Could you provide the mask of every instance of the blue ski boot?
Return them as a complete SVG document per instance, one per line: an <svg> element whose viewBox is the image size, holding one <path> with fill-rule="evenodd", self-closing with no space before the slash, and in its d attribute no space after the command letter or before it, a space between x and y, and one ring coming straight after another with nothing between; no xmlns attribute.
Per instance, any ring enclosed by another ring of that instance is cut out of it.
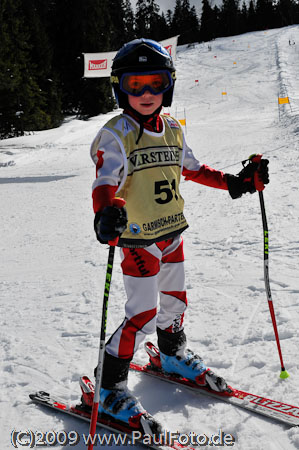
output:
<svg viewBox="0 0 299 450"><path fill-rule="evenodd" d="M218 376L208 368L206 366L201 357L197 355L189 349L185 349L182 353L182 351L173 356L168 356L160 351L160 357L162 370L167 373L175 374L194 382L200 386L205 386L217 392L222 392L226 391L228 387L226 382L222 377Z"/></svg>
<svg viewBox="0 0 299 450"><path fill-rule="evenodd" d="M100 398L98 411L101 416L111 421L120 422L132 430L136 430L149 435L157 435L163 432L160 424L145 410L137 399L127 388L127 380L130 362L130 359L123 359L115 357L105 352L104 367L103 366L102 386L100 390Z"/></svg>
<svg viewBox="0 0 299 450"><path fill-rule="evenodd" d="M223 378L218 376L213 372L207 368L201 357L197 355L192 351L186 348L186 336L183 330L173 333L157 328L158 342L160 353L160 358L161 368L165 373L178 375L195 383L202 387L205 386L210 389L217 392L224 392L228 390L227 384Z"/></svg>
<svg viewBox="0 0 299 450"><path fill-rule="evenodd" d="M146 412L138 400L130 393L126 387L116 386L115 388L109 389L101 388L100 394L99 413L108 415L111 417L115 418L115 420L123 422L131 426L131 424L135 423L139 420L138 418Z"/></svg>
<svg viewBox="0 0 299 450"><path fill-rule="evenodd" d="M145 410L135 396L132 395L125 385L121 386L120 382L116 388L110 389L101 388L100 395L99 414L103 416L109 416L109 420L113 419L117 422L125 423L131 429L141 431L141 432L152 436L161 435L163 432L162 426Z"/></svg>
<svg viewBox="0 0 299 450"><path fill-rule="evenodd" d="M127 390L125 382L120 382L112 389L101 388L100 395L100 402L98 410L99 414L103 418L109 419L111 423L115 422L124 424L133 431L139 431L146 434L154 436L163 434L162 426L148 413L145 410L135 397ZM91 412L94 399L94 384L90 381L88 377L84 376L79 379L82 393L81 404L76 407Z"/></svg>

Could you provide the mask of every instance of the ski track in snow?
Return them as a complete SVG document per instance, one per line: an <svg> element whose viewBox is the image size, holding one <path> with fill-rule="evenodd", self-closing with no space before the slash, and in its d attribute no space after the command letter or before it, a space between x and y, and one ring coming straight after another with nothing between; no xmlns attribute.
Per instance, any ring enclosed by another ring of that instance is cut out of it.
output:
<svg viewBox="0 0 299 450"><path fill-rule="evenodd" d="M216 39L211 43L213 51L208 51L208 43L180 48L176 60L178 78L175 91L175 100L170 112L178 118L187 117L186 139L200 161L225 172L238 173L242 168L240 162L253 153L263 153L270 161L270 183L264 193L270 240L270 283L285 364L291 376L283 381L279 379L280 365L264 288L263 269L263 235L258 195L248 195L233 201L226 192L182 181L181 190L186 202L186 214L190 227L184 234L187 285L189 305L185 323L189 346L203 357L208 365L228 379L233 386L277 400L299 405L298 323L299 319L298 235L299 89L299 26ZM92 376L98 355L100 316L108 248L98 245L94 237L91 186L96 171L89 155L89 146L99 128L117 111L84 121L71 118L58 128L0 142L1 228L1 330L0 448L6 450L11 449L10 436L12 430L75 430L80 434L89 432L86 423L41 408L31 403L27 395L37 390L46 390L71 403L80 399L78 378L84 374ZM130 373L129 386L147 409L172 430L189 431L211 435L220 429L236 437L234 448L240 450L299 450L299 431L209 398L202 397L171 385ZM125 296L117 251L108 315L108 336L120 322ZM146 356L141 347L136 354L136 361L146 363ZM278 96L289 95L290 103L278 106ZM81 450L85 448L82 441L74 448ZM297 43L290 47L289 38Z"/></svg>

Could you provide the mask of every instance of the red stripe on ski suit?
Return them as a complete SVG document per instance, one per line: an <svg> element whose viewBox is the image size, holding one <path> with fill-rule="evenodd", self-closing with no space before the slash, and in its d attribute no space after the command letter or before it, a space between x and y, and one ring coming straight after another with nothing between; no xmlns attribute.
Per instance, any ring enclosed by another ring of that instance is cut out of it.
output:
<svg viewBox="0 0 299 450"><path fill-rule="evenodd" d="M156 243L157 246L162 253L168 246L172 244L173 240L174 239L170 239L162 241Z"/></svg>
<svg viewBox="0 0 299 450"><path fill-rule="evenodd" d="M183 302L186 306L186 308L188 304L186 291L161 291L164 295L168 295L174 297ZM179 327L180 329L183 325L184 319L184 311L181 315L180 320ZM174 331L173 327L175 326L173 324L164 330L170 333L173 333Z"/></svg>
<svg viewBox="0 0 299 450"><path fill-rule="evenodd" d="M144 249L142 248L123 248L124 259L121 264L122 270L124 275L136 277L142 277L146 276L148 277L156 275L160 270L160 266L159 259Z"/></svg>
<svg viewBox="0 0 299 450"><path fill-rule="evenodd" d="M180 245L172 252L163 256L162 257L162 263L175 263L184 262L183 242L184 241L181 241Z"/></svg>
<svg viewBox="0 0 299 450"><path fill-rule="evenodd" d="M119 358L132 359L134 354L135 339L136 333L144 327L144 325L150 321L156 316L157 310L155 307L154 309L140 313L128 320L127 321L122 331L121 338L120 337L118 356Z"/></svg>
<svg viewBox="0 0 299 450"><path fill-rule="evenodd" d="M187 307L187 298L186 291L161 291L163 294L172 296L182 301Z"/></svg>

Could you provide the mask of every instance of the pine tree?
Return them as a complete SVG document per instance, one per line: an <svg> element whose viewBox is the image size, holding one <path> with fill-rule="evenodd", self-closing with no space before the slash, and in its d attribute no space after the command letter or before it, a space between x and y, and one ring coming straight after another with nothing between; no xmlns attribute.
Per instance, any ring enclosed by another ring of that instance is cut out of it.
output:
<svg viewBox="0 0 299 450"><path fill-rule="evenodd" d="M221 36L230 36L234 35L239 34L239 0L223 0L223 2L220 14L220 30Z"/></svg>
<svg viewBox="0 0 299 450"><path fill-rule="evenodd" d="M135 28L136 36L140 38L142 37L154 39L159 41L159 29L158 27L160 18L159 13L160 7L156 4L155 0L137 0L136 6L135 21Z"/></svg>
<svg viewBox="0 0 299 450"><path fill-rule="evenodd" d="M123 0L122 4L122 8L124 15L124 25L125 31L124 42L121 43L123 43L128 42L132 40L136 37L135 32L134 25L135 19L133 10L131 4L130 0Z"/></svg>
<svg viewBox="0 0 299 450"><path fill-rule="evenodd" d="M176 0L175 8L172 19L171 29L174 35L179 35L179 44L184 44L199 41L199 21L194 7L191 8L189 0Z"/></svg>
<svg viewBox="0 0 299 450"><path fill-rule="evenodd" d="M247 30L248 12L247 6L245 0L244 0L242 5L241 10L239 14L239 29L240 33L245 33Z"/></svg>
<svg viewBox="0 0 299 450"><path fill-rule="evenodd" d="M262 30L272 28L276 27L275 26L275 17L274 8L272 2L272 0L257 0L256 5L256 29L258 30Z"/></svg>
<svg viewBox="0 0 299 450"><path fill-rule="evenodd" d="M108 5L108 12L110 19L110 28L109 32L110 36L110 47L116 50L120 48L123 44L135 38L134 21L134 15L131 4L130 0L109 0Z"/></svg>
<svg viewBox="0 0 299 450"><path fill-rule="evenodd" d="M248 9L247 18L246 31L254 31L258 28L255 27L257 26L256 21L256 16L255 5L253 1L254 0L250 0Z"/></svg>
<svg viewBox="0 0 299 450"><path fill-rule="evenodd" d="M155 26L157 27L157 31L156 38L154 36L154 39L158 40L158 41L166 39L173 36L170 34L170 30L167 22L167 18L166 18L164 13L162 11L162 14L157 17L157 20Z"/></svg>
<svg viewBox="0 0 299 450"><path fill-rule="evenodd" d="M182 1L180 0L176 0L175 7L172 17L172 19L171 28L174 35L180 35L182 31L183 31L181 27L182 7Z"/></svg>
<svg viewBox="0 0 299 450"><path fill-rule="evenodd" d="M109 17L113 17L113 21L110 22L111 28L109 29L110 39L110 45L112 49L117 49L126 41L125 20L125 16L123 6L123 0L109 0L107 7L107 12Z"/></svg>
<svg viewBox="0 0 299 450"><path fill-rule="evenodd" d="M51 126L58 126L62 121L60 91L58 85L58 77L53 68L53 52L50 34L50 23L48 22L51 11L48 0L22 0L23 5L24 17L26 24L30 31L29 40L29 44L31 48L30 56L35 68L35 77L42 94L46 101L44 109L46 114L50 115Z"/></svg>
<svg viewBox="0 0 299 450"><path fill-rule="evenodd" d="M275 26L282 27L289 25L292 25L299 22L296 22L296 4L291 0L279 0L277 4L275 6L275 11L276 13L277 25ZM297 3L298 8L299 7L299 3Z"/></svg>
<svg viewBox="0 0 299 450"><path fill-rule="evenodd" d="M221 11L220 9L216 4L213 8L214 18L215 28L215 37L217 37L221 35L220 30L220 19Z"/></svg>
<svg viewBox="0 0 299 450"><path fill-rule="evenodd" d="M26 14L28 2L20 0L2 0L0 7L0 95L1 99L0 108L0 136L5 137L14 136L22 134L26 131L39 130L53 126L56 121L52 122L47 103L47 92L39 85L39 81L46 74L40 70L35 57L35 50L33 46L34 34L31 28L32 24L26 20ZM33 12L33 20L37 29L39 27L38 16ZM49 61L47 57L45 63Z"/></svg>
<svg viewBox="0 0 299 450"><path fill-rule="evenodd" d="M217 18L215 11L210 5L209 0L203 0L202 7L201 23L200 28L200 33L199 37L200 41L209 41L215 38L217 34L218 25Z"/></svg>
<svg viewBox="0 0 299 450"><path fill-rule="evenodd" d="M199 40L199 35L200 25L195 6L192 6L189 13L189 23L190 29L188 34L189 34L188 38L189 42L198 42ZM188 4L189 2L189 0L188 0Z"/></svg>

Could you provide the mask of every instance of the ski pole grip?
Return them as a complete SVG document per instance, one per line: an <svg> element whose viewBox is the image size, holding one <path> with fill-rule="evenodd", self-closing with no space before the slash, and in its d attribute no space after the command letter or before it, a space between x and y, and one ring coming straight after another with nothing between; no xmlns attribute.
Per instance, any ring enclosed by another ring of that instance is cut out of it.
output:
<svg viewBox="0 0 299 450"><path fill-rule="evenodd" d="M118 208L122 208L126 203L127 202L123 199L124 198L116 197L112 199L112 206L114 206Z"/></svg>
<svg viewBox="0 0 299 450"><path fill-rule="evenodd" d="M258 164L259 165L257 171L255 171L254 176L254 183L256 190L260 192L264 190L264 184L259 177L258 170L259 172L260 164L263 154L254 154L249 157L249 159L250 161Z"/></svg>
<svg viewBox="0 0 299 450"><path fill-rule="evenodd" d="M122 208L126 203L126 201L124 199L119 197L116 197L112 199L112 206L114 206L118 208ZM116 237L115 239L108 241L108 244L111 246L116 246L118 242L119 238L120 237Z"/></svg>
<svg viewBox="0 0 299 450"><path fill-rule="evenodd" d="M255 163L258 163L259 164L261 160L263 155L261 154L252 154L249 158L249 160Z"/></svg>

